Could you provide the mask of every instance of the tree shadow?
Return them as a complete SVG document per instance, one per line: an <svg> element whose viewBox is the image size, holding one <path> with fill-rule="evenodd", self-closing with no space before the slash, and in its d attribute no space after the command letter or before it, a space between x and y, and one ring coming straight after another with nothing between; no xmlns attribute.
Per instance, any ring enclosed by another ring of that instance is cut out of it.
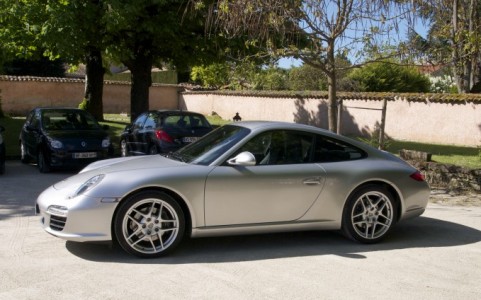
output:
<svg viewBox="0 0 481 300"><path fill-rule="evenodd" d="M322 231L300 232L256 235L190 239L186 239L172 254L163 258L153 259L140 259L127 254L121 250L119 246L108 247L104 245L86 243L66 242L66 247L68 251L82 259L99 262L137 264L186 264L238 262L309 256L332 255L355 259L366 259L365 253L392 250L434 247L452 247L481 242L481 231L463 225L425 217L415 219L406 221L397 225L386 240L378 244L361 244L348 240L335 231Z"/></svg>
<svg viewBox="0 0 481 300"><path fill-rule="evenodd" d="M319 103L316 110L310 110L306 108L306 99L299 96L295 101L296 112L294 114L294 122L313 126L325 129L328 129L328 104L327 100L319 99ZM341 130L343 135L352 136L358 136L371 137L371 131L368 127L360 128L356 122L354 117L345 109L343 109L342 114Z"/></svg>

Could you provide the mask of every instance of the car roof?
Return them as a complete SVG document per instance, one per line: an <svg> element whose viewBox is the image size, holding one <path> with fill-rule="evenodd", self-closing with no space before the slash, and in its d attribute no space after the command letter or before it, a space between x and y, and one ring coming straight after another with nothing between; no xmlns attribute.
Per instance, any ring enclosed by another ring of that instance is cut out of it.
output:
<svg viewBox="0 0 481 300"><path fill-rule="evenodd" d="M315 132L320 132L329 134L333 133L329 131L318 127L304 124L286 122L278 121L241 121L239 122L234 122L230 124L235 125L241 126L247 128L251 130L278 129L284 129L301 130Z"/></svg>
<svg viewBox="0 0 481 300"><path fill-rule="evenodd" d="M85 111L83 110L78 108L72 107L37 107L33 110L73 110L80 111L78 110Z"/></svg>
<svg viewBox="0 0 481 300"><path fill-rule="evenodd" d="M204 116L200 113L186 110L180 110L164 109L160 109L158 110L151 110L148 112L156 112L164 114L188 114L197 115L201 115Z"/></svg>
<svg viewBox="0 0 481 300"><path fill-rule="evenodd" d="M321 134L328 137L346 142L360 148L365 151L372 154L373 152L376 153L381 152L376 149L366 144L348 137L337 134L328 130L317 127L310 125L295 123L276 121L242 121L238 122L233 122L228 125L239 126L252 130L250 131L262 131L279 129L284 130L298 130L312 133L316 134Z"/></svg>

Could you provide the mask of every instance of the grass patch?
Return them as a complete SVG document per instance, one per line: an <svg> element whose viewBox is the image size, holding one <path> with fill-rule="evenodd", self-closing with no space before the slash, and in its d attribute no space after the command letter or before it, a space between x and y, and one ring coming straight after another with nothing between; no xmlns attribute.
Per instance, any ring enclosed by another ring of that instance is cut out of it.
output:
<svg viewBox="0 0 481 300"><path fill-rule="evenodd" d="M481 162L480 149L476 147L468 147L448 145L429 144L403 141L396 141L392 140L390 145L387 151L397 155L401 149L413 150L427 152L432 154L432 160L440 163L451 164L477 169L481 168Z"/></svg>

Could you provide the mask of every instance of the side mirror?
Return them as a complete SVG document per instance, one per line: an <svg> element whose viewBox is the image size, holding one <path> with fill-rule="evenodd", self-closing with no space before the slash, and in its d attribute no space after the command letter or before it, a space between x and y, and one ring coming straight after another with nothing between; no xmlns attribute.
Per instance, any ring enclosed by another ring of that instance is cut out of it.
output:
<svg viewBox="0 0 481 300"><path fill-rule="evenodd" d="M242 166L252 166L256 165L256 161L255 156L251 153L247 151L239 153L237 156L228 160L227 163L230 165L232 165L237 166L235 165Z"/></svg>
<svg viewBox="0 0 481 300"><path fill-rule="evenodd" d="M27 125L25 128L26 130L32 132L30 131L35 131L38 130L34 127L30 125Z"/></svg>
<svg viewBox="0 0 481 300"><path fill-rule="evenodd" d="M5 131L5 128L4 127L0 125L0 133Z"/></svg>

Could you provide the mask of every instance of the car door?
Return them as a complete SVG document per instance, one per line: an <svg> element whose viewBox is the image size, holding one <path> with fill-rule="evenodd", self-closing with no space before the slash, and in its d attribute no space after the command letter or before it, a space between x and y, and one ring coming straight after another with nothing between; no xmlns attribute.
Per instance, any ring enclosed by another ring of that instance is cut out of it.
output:
<svg viewBox="0 0 481 300"><path fill-rule="evenodd" d="M145 113L143 114L142 114L135 120L130 129L130 133L127 138L127 144L130 150L135 153L143 153L142 150L143 149L142 144L142 132L144 123L147 118L147 114Z"/></svg>
<svg viewBox="0 0 481 300"><path fill-rule="evenodd" d="M218 226L234 224L252 224L294 221L303 216L313 204L320 194L323 187L325 172L321 166L310 162L313 140L313 136L302 132L290 131L271 131L262 133L248 142L237 153L249 151L256 157L256 166L230 166L226 164L217 167L207 176L205 194L205 217L207 226Z"/></svg>
<svg viewBox="0 0 481 300"><path fill-rule="evenodd" d="M30 156L36 158L37 154L37 145L41 142L40 127L40 112L35 110L35 111L30 112L24 125L22 128L22 141L25 148L26 153Z"/></svg>

